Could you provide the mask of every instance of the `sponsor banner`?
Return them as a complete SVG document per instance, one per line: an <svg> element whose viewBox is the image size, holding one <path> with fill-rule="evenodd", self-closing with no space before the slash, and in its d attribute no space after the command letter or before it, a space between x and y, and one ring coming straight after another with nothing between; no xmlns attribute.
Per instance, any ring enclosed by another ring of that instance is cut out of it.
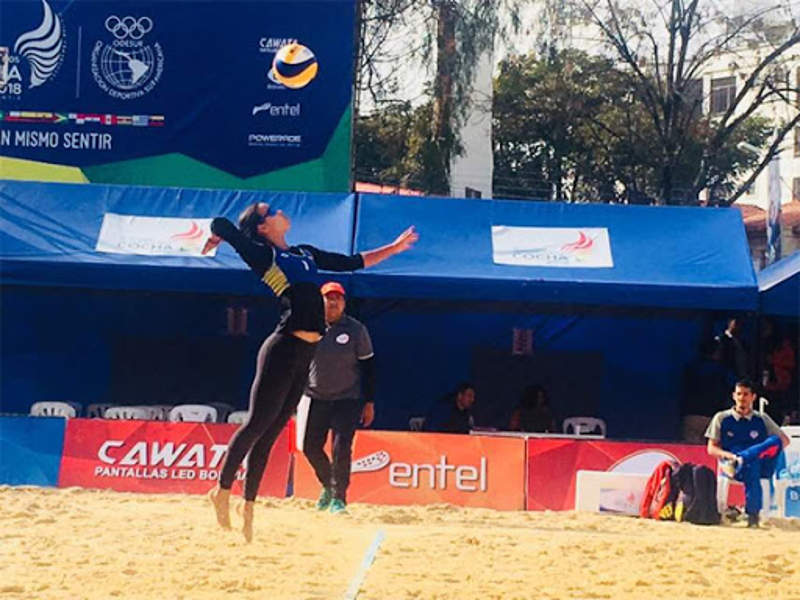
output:
<svg viewBox="0 0 800 600"><path fill-rule="evenodd" d="M781 226L780 222L781 210L781 190L780 159L778 154L770 162L768 168L768 208L766 230L767 237L766 258L766 264L769 265L780 259L782 254L781 239Z"/></svg>
<svg viewBox="0 0 800 600"><path fill-rule="evenodd" d="M57 486L64 439L65 419L58 417L49 417L5 416L0 418L0 485L24 485Z"/></svg>
<svg viewBox="0 0 800 600"><path fill-rule="evenodd" d="M348 491L348 502L362 502L400 505L442 503L507 510L520 510L524 508L524 439L400 432L361 431L356 432L353 445L351 482ZM321 488L308 461L302 454L296 454L294 475L294 495L306 498L317 498Z"/></svg>
<svg viewBox="0 0 800 600"><path fill-rule="evenodd" d="M200 257L203 246L210 234L211 219L199 219L156 217L146 217L105 213L95 248L98 252L145 255L170 256L193 256ZM213 257L216 253L216 248L205 256Z"/></svg>
<svg viewBox="0 0 800 600"><path fill-rule="evenodd" d="M58 483L59 487L73 486L147 493L206 493L217 482L229 440L236 429L237 425L178 422L138 421L87 419L70 419L67 424L61 471ZM271 452L259 490L260 495L284 497L287 489L290 463L289 440L285 429L278 438ZM245 469L240 468L234 486L234 493L240 493Z"/></svg>
<svg viewBox="0 0 800 600"><path fill-rule="evenodd" d="M607 228L571 228L492 226L493 263L520 266L587 268L610 268L614 266L610 248L609 236Z"/></svg>
<svg viewBox="0 0 800 600"><path fill-rule="evenodd" d="M706 447L698 445L599 441L588 441L557 439L542 439L528 438L527 443L527 510L572 510L575 505L576 474L580 470L600 471L624 474L650 474L658 463L664 460L673 460L705 465L716 470L716 461L707 454Z"/></svg>
<svg viewBox="0 0 800 600"><path fill-rule="evenodd" d="M4 0L0 28L0 158L24 159L40 164L79 167L90 182L191 187L349 191L350 142L355 0L249 0L232 3L221 0L143 0L134 4L121 0ZM51 180L58 180L58 171L51 171Z"/></svg>

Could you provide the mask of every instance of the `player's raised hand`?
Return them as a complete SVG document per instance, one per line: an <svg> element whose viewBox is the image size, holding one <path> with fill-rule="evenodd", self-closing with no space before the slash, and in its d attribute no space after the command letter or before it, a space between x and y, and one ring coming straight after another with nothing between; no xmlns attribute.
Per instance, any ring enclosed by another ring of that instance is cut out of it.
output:
<svg viewBox="0 0 800 600"><path fill-rule="evenodd" d="M221 242L222 238L212 233L208 239L207 239L201 252L204 256L206 254L218 246Z"/></svg>
<svg viewBox="0 0 800 600"><path fill-rule="evenodd" d="M414 226L410 226L400 234L392 244L397 254L405 251L412 247L414 243L418 241L419 235L416 231Z"/></svg>

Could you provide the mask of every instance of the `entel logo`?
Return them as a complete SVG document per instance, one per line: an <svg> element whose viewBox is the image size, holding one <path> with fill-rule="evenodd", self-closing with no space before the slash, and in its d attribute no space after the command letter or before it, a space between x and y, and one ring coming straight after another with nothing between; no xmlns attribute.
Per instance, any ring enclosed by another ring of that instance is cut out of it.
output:
<svg viewBox="0 0 800 600"><path fill-rule="evenodd" d="M457 490L466 492L487 491L488 479L488 466L487 457L481 456L478 467L469 465L456 465L448 464L446 455L441 455L439 461L435 464L395 462L389 462L388 451L380 451L352 462L352 473L375 471L382 469L388 462L389 466L389 485L393 487L418 489L427 476L428 487L433 490L447 490L449 482L453 482ZM452 478L448 475L452 472Z"/></svg>
<svg viewBox="0 0 800 600"><path fill-rule="evenodd" d="M126 442L119 440L107 440L100 447L97 454L99 459L103 462L111 465L118 464L128 466L157 466L161 464L165 467L184 467L215 468L220 465L228 444L213 444L208 448L202 443L191 444L183 443L176 446L174 442L167 442L163 446L158 442L149 443L144 441L136 442L120 460L110 455L108 451L123 447ZM207 461L207 453L211 454Z"/></svg>

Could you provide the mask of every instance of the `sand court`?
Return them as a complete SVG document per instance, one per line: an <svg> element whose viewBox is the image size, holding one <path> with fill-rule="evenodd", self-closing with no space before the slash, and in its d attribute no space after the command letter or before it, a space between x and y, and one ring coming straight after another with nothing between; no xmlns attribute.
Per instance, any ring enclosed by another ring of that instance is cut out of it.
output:
<svg viewBox="0 0 800 600"><path fill-rule="evenodd" d="M296 499L258 499L253 543L246 544L238 530L242 519L233 511L233 531L219 531L207 498L193 495L150 495L76 489L1 487L0 496L0 599L46 598L323 599L343 598L377 532L386 534L357 596L361 599L534 599L587 598L640 599L655 598L800 599L800 521L770 521L760 530L746 530L742 524L707 527L574 512L504 512L439 505L406 507L353 504L345 516L316 512L311 501Z"/></svg>

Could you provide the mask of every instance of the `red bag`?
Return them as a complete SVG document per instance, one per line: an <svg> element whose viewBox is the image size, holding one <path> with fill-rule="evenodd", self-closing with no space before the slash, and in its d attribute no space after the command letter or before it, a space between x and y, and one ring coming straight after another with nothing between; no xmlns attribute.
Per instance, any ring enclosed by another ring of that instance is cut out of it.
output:
<svg viewBox="0 0 800 600"><path fill-rule="evenodd" d="M661 461L656 467L646 483L640 506L640 516L644 518L651 518L659 520L674 520L675 501L679 492L678 486L673 484L673 474L677 469L679 465L672 461Z"/></svg>

